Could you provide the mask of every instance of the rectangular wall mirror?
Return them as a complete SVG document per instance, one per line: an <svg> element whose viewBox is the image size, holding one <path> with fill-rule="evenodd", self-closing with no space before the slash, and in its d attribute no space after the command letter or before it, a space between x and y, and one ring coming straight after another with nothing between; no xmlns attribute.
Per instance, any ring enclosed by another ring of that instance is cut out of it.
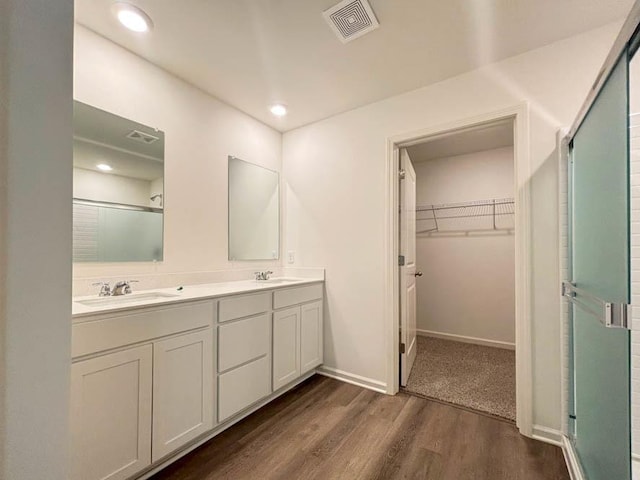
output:
<svg viewBox="0 0 640 480"><path fill-rule="evenodd" d="M73 262L134 262L159 261L163 259L164 157L164 133L158 130L76 101L74 105L73 181Z"/></svg>
<svg viewBox="0 0 640 480"><path fill-rule="evenodd" d="M228 207L229 229L229 260L270 260L279 258L279 173L274 171L255 165L229 155L228 162L228 177L229 203Z"/></svg>

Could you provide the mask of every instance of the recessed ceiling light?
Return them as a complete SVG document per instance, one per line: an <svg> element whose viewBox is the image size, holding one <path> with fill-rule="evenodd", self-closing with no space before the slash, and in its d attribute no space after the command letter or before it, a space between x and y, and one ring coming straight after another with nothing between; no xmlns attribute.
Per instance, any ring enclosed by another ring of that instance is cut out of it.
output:
<svg viewBox="0 0 640 480"><path fill-rule="evenodd" d="M113 6L113 11L120 22L124 26L128 29L135 32L142 33L149 31L152 28L153 24L149 16L144 11L137 7L123 2L116 2Z"/></svg>
<svg viewBox="0 0 640 480"><path fill-rule="evenodd" d="M271 113L276 116L281 117L286 115L287 113L287 109L285 105L281 104L275 104L270 107L270 109Z"/></svg>
<svg viewBox="0 0 640 480"><path fill-rule="evenodd" d="M105 171L112 171L113 169L110 165L106 164L99 164L95 166L100 170Z"/></svg>

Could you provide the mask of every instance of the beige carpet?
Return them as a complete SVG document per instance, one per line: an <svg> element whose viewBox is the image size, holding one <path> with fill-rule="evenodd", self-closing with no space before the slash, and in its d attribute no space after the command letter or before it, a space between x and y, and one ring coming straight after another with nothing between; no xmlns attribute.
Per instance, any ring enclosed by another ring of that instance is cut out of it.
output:
<svg viewBox="0 0 640 480"><path fill-rule="evenodd" d="M405 390L412 393L515 421L515 351L427 337L419 336L417 356Z"/></svg>

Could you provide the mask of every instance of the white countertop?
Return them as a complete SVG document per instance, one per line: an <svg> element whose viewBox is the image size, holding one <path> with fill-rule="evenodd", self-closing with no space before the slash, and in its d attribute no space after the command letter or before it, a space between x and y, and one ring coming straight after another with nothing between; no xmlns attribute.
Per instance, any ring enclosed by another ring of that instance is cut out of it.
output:
<svg viewBox="0 0 640 480"><path fill-rule="evenodd" d="M204 284L188 285L177 287L135 291L131 294L114 297L99 297L98 295L77 297L72 298L72 315L74 319L87 316L143 308L151 306L170 304L196 300L214 298L243 293L247 293L275 289L288 288L308 284L323 282L322 278L297 278L287 277L285 278L273 278L267 281L259 281L251 280ZM102 299L113 299L113 303L105 305L85 305L78 302L85 300L97 300ZM156 293L167 296L156 298L140 298L138 297Z"/></svg>

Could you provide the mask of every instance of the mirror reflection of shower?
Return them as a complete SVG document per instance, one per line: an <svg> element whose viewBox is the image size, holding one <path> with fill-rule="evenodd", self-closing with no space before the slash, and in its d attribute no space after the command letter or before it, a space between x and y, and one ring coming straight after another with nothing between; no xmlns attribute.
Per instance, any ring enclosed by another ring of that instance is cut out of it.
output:
<svg viewBox="0 0 640 480"><path fill-rule="evenodd" d="M163 207L163 194L158 194L151 196L150 199L153 203L154 202L157 200L159 200L159 207Z"/></svg>

